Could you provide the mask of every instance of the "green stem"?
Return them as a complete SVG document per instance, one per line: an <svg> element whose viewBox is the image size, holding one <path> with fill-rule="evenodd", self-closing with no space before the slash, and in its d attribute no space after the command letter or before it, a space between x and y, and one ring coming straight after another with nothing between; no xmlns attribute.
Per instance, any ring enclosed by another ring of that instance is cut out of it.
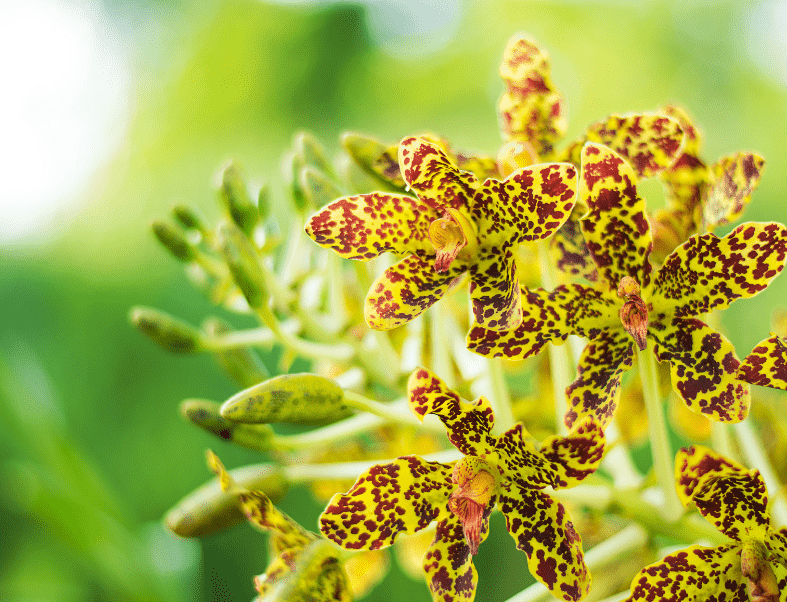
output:
<svg viewBox="0 0 787 602"><path fill-rule="evenodd" d="M647 348L643 351L637 350L637 357L642 387L648 418L649 437L657 481L664 497L664 503L661 509L662 518L669 522L675 522L684 511L677 496L674 480L674 458L670 445L669 433L666 426L663 406L659 391L657 367L653 350Z"/></svg>
<svg viewBox="0 0 787 602"><path fill-rule="evenodd" d="M551 376L554 400L556 432L560 435L565 435L567 431L564 421L564 417L568 409L565 391L571 381L571 368L568 364L565 347L551 344L548 351L550 360ZM537 243L538 260L542 286L545 290L553 290L555 286L555 280L551 261L549 257L547 242L542 240Z"/></svg>
<svg viewBox="0 0 787 602"><path fill-rule="evenodd" d="M361 413L327 426L315 429L311 431L295 435L278 435L274 437L273 444L280 448L290 450L299 450L330 445L372 430L387 424L389 421L379 416L367 413Z"/></svg>
<svg viewBox="0 0 787 602"><path fill-rule="evenodd" d="M493 434L501 434L510 428L515 424L512 408L510 392L505 377L503 370L503 360L499 358L487 359L488 372L490 381L489 398L493 408L495 419Z"/></svg>
<svg viewBox="0 0 787 602"><path fill-rule="evenodd" d="M216 352L248 347L253 346L258 347L269 348L278 341L277 337L268 327L260 327L258 328L234 331L221 335L213 337L206 336L203 340L205 346L209 351ZM280 329L287 334L294 335L301 329L301 325L299 321L294 319L289 319L280 323Z"/></svg>
<svg viewBox="0 0 787 602"><path fill-rule="evenodd" d="M381 460L368 460L355 462L316 464L298 464L284 467L282 471L288 482L292 484L317 480L355 479L361 474L373 466L383 464L392 463L396 459L385 459ZM422 457L425 461L449 463L462 458L462 453L455 449L451 449L423 456Z"/></svg>
<svg viewBox="0 0 787 602"><path fill-rule="evenodd" d="M431 365L433 372L441 378L449 388L453 389L456 385L453 371L451 363L450 343L447 339L447 335L445 327L445 311L443 303L439 303L432 307L430 311L427 315L429 326L429 339L430 347Z"/></svg>
<svg viewBox="0 0 787 602"><path fill-rule="evenodd" d="M296 354L309 359L325 359L338 362L346 362L352 359L355 353L352 347L348 344L330 345L318 343L301 339L284 331L271 310L266 304L256 310L257 314L261 320L276 336L278 340Z"/></svg>
<svg viewBox="0 0 787 602"><path fill-rule="evenodd" d="M721 422L710 421L711 429L711 441L713 449L728 458L738 461L737 455L733 449L730 438L729 431L726 424Z"/></svg>
<svg viewBox="0 0 787 602"><path fill-rule="evenodd" d="M402 411L406 406L404 400L387 404L381 403L367 398L353 391L344 391L345 399L350 406L356 409L367 412L392 422L403 424L409 426L421 427L436 433L445 434L445 428L441 425L426 423L422 424L413 414L406 410Z"/></svg>

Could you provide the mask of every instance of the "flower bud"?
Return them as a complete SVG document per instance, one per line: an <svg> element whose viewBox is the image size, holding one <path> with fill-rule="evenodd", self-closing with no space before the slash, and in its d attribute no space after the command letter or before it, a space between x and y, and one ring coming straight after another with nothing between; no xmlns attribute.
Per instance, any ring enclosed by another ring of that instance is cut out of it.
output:
<svg viewBox="0 0 787 602"><path fill-rule="evenodd" d="M221 416L233 421L245 423L282 423L299 424L328 423L337 421L350 415L352 410L345 400L343 390L332 380L312 374L304 373L278 376L240 392L225 402L220 409Z"/></svg>
<svg viewBox="0 0 787 602"><path fill-rule="evenodd" d="M188 230L196 230L202 232L206 231L203 220L194 208L184 205L177 205L173 207L172 212L175 218L182 226Z"/></svg>
<svg viewBox="0 0 787 602"><path fill-rule="evenodd" d="M270 377L268 370L258 355L248 348L231 348L214 352L213 355L217 362L227 374L231 378L241 386L245 388L256 384ZM219 337L232 332L232 328L219 318L210 317L203 324L204 331L211 337Z"/></svg>
<svg viewBox="0 0 787 602"><path fill-rule="evenodd" d="M195 258L195 249L188 241L182 232L174 226L162 221L154 221L151 226L154 234L161 244L168 250L178 259L185 262L193 261Z"/></svg>
<svg viewBox="0 0 787 602"><path fill-rule="evenodd" d="M189 399L182 402L180 408L182 415L188 420L203 429L225 440L256 451L267 452L274 448L273 442L274 432L268 424L242 424L223 418L220 414L220 404L211 401L198 399Z"/></svg>
<svg viewBox="0 0 787 602"><path fill-rule="evenodd" d="M357 164L365 171L371 175L381 184L391 191L400 191L405 188L406 184L401 174L398 159L398 145L386 145L373 138L358 133L344 133L341 138L342 146Z"/></svg>
<svg viewBox="0 0 787 602"><path fill-rule="evenodd" d="M319 208L324 206L343 195L333 181L323 172L311 166L306 166L301 171L299 175L302 189L308 199L311 206Z"/></svg>
<svg viewBox="0 0 787 602"><path fill-rule="evenodd" d="M151 308L137 306L131 309L129 316L130 322L141 332L150 338L166 350L175 353L191 353L203 350L202 333L193 326L162 311Z"/></svg>
<svg viewBox="0 0 787 602"><path fill-rule="evenodd" d="M215 478L188 495L175 505L166 515L165 522L169 529L181 537L198 537L207 535L244 522L246 518L237 503L237 495L233 492L223 492L219 480ZM270 464L258 464L231 470L230 474L239 487L243 489L263 491L274 503L282 498L289 488L279 468Z"/></svg>
<svg viewBox="0 0 787 602"><path fill-rule="evenodd" d="M243 294L251 308L256 309L260 308L268 301L268 293L256 249L251 242L235 224L226 221L220 223L217 229L219 249L223 256L229 268L235 282Z"/></svg>
<svg viewBox="0 0 787 602"><path fill-rule="evenodd" d="M270 214L270 186L265 182L261 187L258 193L258 199L257 206L260 219L264 220L268 218Z"/></svg>
<svg viewBox="0 0 787 602"><path fill-rule="evenodd" d="M296 134L293 145L295 153L302 157L304 166L310 166L329 175L333 171L330 163L327 158L325 148L315 136L308 132L303 131Z"/></svg>
<svg viewBox="0 0 787 602"><path fill-rule="evenodd" d="M220 198L232 221L246 233L251 235L260 218L258 209L247 192L246 186L241 177L240 170L236 163L232 163L223 171L222 184L220 190Z"/></svg>

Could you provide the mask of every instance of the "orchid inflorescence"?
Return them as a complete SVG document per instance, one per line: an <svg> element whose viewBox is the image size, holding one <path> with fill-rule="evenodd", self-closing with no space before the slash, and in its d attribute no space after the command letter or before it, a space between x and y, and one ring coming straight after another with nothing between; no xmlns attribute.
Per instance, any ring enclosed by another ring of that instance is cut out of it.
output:
<svg viewBox="0 0 787 602"><path fill-rule="evenodd" d="M491 513L499 509L535 583L510 600L613 598L633 601L787 602L787 509L778 474L750 424L752 385L787 390L787 332L782 314L773 333L741 361L713 312L764 290L783 269L787 256L787 227L777 222L740 224L722 237L711 230L739 219L758 184L765 160L753 153L740 152L708 166L700 156L700 133L684 110L670 105L651 113L614 115L590 125L582 137L557 148L567 126L563 98L551 80L549 57L532 39L517 34L505 50L500 72L506 86L498 107L503 144L495 156L459 152L441 137L424 132L391 145L356 133L343 136L343 152L332 161L313 135L299 134L286 162L294 213L291 236L282 237L264 186L255 203L235 163L223 171L220 196L225 216L213 229L190 207L176 207L174 223L156 222L153 232L211 299L231 313L256 315L260 327L239 331L215 316L197 328L156 309L134 308L130 319L143 332L172 353L210 353L242 390L224 402L187 399L180 408L187 419L222 439L264 453L267 463L227 471L211 451L208 463L219 478L182 500L166 517L171 530L184 537L202 536L245 519L271 534L272 563L255 581L259 600L348 600L365 595L388 571L390 547L406 570L425 580L435 601L472 601L480 580L473 562L489 533ZM674 453L672 438L681 427L664 416L663 370L695 427L710 420L713 449L697 444ZM300 526L273 505L291 485L305 482L325 505L316 534ZM630 456L639 443L620 434L627 403L645 398L653 478L641 474ZM654 177L664 184L668 205L653 213L636 190L639 180ZM280 348L279 375L272 377L254 348ZM652 544L666 540L681 545L655 561ZM311 361L311 373L287 374L296 357ZM314 425L296 434L270 425ZM712 527L684 511L691 502ZM641 379L626 377L636 358ZM631 566L641 556L652 564Z"/></svg>

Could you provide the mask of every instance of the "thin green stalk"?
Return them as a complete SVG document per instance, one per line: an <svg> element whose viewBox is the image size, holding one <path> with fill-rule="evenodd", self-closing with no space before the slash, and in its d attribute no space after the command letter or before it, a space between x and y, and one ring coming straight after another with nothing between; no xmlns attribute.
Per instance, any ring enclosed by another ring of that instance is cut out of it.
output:
<svg viewBox="0 0 787 602"><path fill-rule="evenodd" d="M236 331L213 337L206 336L203 340L205 347L210 351L216 352L248 347L252 346L259 347L268 348L278 341L276 335L267 327L256 328ZM288 334L293 335L300 331L301 325L299 321L295 319L289 319L279 323L282 331Z"/></svg>
<svg viewBox="0 0 787 602"><path fill-rule="evenodd" d="M355 392L346 390L344 393L346 402L353 408L370 413L385 419L388 421L403 424L409 426L417 426L441 434L445 434L445 428L441 425L437 425L429 423L422 424L413 414L406 410L402 411L405 406L403 402L395 402L387 404L381 403L367 398Z"/></svg>
<svg viewBox="0 0 787 602"><path fill-rule="evenodd" d="M726 457L737 461L737 455L733 448L731 443L729 431L726 424L721 422L710 421L711 429L711 441L713 449Z"/></svg>
<svg viewBox="0 0 787 602"><path fill-rule="evenodd" d="M340 362L348 362L355 354L353 348L347 344L331 345L313 342L301 339L284 331L272 311L267 305L263 305L255 311L261 320L276 336L279 341L295 353L309 359L325 359Z"/></svg>
<svg viewBox="0 0 787 602"><path fill-rule="evenodd" d="M663 406L659 391L657 367L653 350L647 348L643 351L637 350L637 357L642 387L648 418L649 437L657 481L662 491L664 498L664 503L661 509L662 518L670 522L674 522L683 514L683 509L677 496L674 480L674 456L670 447L669 434L666 425Z"/></svg>
<svg viewBox="0 0 787 602"><path fill-rule="evenodd" d="M386 459L382 460L368 460L355 462L316 464L299 464L283 467L282 472L287 481L292 484L317 480L354 479L373 466L394 462L396 459ZM424 460L433 462L448 463L459 459L463 456L456 448L422 456Z"/></svg>
<svg viewBox="0 0 787 602"><path fill-rule="evenodd" d="M489 381L489 390L488 397L492 406L495 418L495 424L492 432L497 435L501 434L513 426L515 422L512 409L510 392L505 377L503 370L503 360L499 358L490 358L485 361L487 361Z"/></svg>
<svg viewBox="0 0 787 602"><path fill-rule="evenodd" d="M451 363L450 342L446 331L445 324L446 319L445 310L441 302L432 307L427 316L429 325L429 334L431 365L432 371L440 377L451 390L456 386L453 369Z"/></svg>
<svg viewBox="0 0 787 602"><path fill-rule="evenodd" d="M564 421L564 417L568 409L565 391L571 381L571 368L568 364L565 347L549 344L548 349L550 361L550 369L553 390L555 413L555 420L556 430L559 435L565 435L567 431ZM539 241L537 244L540 275L543 288L552 291L555 286L555 279L546 241Z"/></svg>
<svg viewBox="0 0 787 602"><path fill-rule="evenodd" d="M330 445L356 436L387 424L389 421L379 416L368 413L361 413L327 426L315 429L301 434L291 435L278 435L273 438L273 442L276 447L289 450L300 450Z"/></svg>

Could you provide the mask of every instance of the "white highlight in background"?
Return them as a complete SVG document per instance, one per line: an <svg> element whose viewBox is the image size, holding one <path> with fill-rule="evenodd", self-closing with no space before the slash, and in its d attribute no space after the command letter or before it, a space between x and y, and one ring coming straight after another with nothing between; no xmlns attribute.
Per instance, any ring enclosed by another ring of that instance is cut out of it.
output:
<svg viewBox="0 0 787 602"><path fill-rule="evenodd" d="M113 25L97 3L48 0L0 0L0 99L0 244L24 238L41 240L55 236L78 209L91 176L118 149L127 128L130 84L129 70Z"/></svg>

